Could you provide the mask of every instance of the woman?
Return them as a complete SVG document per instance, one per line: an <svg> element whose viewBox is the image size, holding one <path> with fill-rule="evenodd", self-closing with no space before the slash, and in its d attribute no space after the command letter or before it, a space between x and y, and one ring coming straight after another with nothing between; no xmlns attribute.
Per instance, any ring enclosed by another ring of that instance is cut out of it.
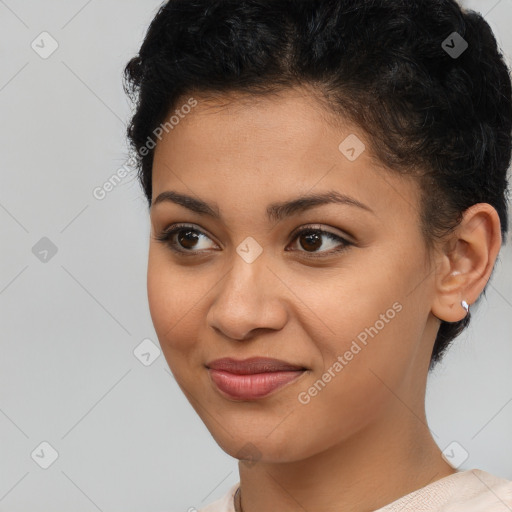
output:
<svg viewBox="0 0 512 512"><path fill-rule="evenodd" d="M393 0L171 0L160 8L137 55L126 65L126 90L137 103L127 134L138 158L140 179L150 208L152 234L149 251L148 296L153 323L168 364L182 390L222 450L239 460L240 481L221 499L204 508L204 512L431 510L511 510L512 482L480 470L458 470L465 450L458 442L442 452L432 437L425 415L425 389L429 370L438 362L453 339L470 323L470 308L485 291L507 231L506 172L510 162L512 114L510 77L490 28L479 14L464 11L452 0L399 1Z"/></svg>

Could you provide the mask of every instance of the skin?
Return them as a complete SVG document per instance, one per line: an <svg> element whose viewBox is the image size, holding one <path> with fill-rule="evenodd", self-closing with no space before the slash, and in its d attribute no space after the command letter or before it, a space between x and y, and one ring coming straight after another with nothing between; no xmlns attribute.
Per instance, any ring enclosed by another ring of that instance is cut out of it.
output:
<svg viewBox="0 0 512 512"><path fill-rule="evenodd" d="M298 88L250 100L238 94L206 100L195 94L199 104L156 144L153 169L153 201L162 192L172 190L218 205L221 220L210 218L167 200L151 207L151 235L148 266L148 296L151 315L165 358L179 385L221 448L239 461L243 511L372 511L456 471L444 461L427 424L424 405L429 359L441 319L455 323L466 315L460 300L474 303L488 280L501 245L499 217L493 207L482 202L467 210L458 230L429 259L419 225L419 190L414 180L386 171L371 155L370 142L356 126L334 121L308 91ZM309 368L300 378L259 401L243 401L225 398L213 385L204 364L221 357L247 358L255 356L273 357ZM322 205L277 221L266 218L266 206L302 195L332 190L346 194L369 206L374 213L343 204ZM403 307L363 347L307 404L298 402L298 394L311 388L365 329L371 326L397 302ZM198 248L199 256L180 256L154 237L175 222L191 224L203 234L183 250ZM340 253L331 253L343 244L323 234L316 246L291 231L314 224L353 243ZM356 134L367 147L355 161L348 160L337 147L350 134ZM249 264L235 250L250 235L264 251Z"/></svg>

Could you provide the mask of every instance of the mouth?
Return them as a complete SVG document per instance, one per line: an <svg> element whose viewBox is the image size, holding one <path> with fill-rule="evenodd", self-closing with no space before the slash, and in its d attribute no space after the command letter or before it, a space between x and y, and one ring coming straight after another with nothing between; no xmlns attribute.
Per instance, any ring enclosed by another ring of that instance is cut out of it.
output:
<svg viewBox="0 0 512 512"><path fill-rule="evenodd" d="M307 368L280 360L260 357L256 357L244 360L237 360L230 358L219 359L206 364L212 382L218 391L225 397L237 400L255 400L263 398L282 388L300 377L306 372Z"/></svg>

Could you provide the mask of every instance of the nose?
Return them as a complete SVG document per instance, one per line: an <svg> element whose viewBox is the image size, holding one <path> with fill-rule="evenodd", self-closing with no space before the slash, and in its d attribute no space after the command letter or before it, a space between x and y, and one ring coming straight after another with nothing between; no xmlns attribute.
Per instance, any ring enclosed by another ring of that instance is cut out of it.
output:
<svg viewBox="0 0 512 512"><path fill-rule="evenodd" d="M288 316L285 297L280 295L286 293L286 288L268 267L268 263L263 254L251 263L247 263L239 255L235 254L232 267L215 288L217 294L210 307L207 317L208 325L225 337L233 340L242 341L251 339L263 330L281 330L286 323Z"/></svg>

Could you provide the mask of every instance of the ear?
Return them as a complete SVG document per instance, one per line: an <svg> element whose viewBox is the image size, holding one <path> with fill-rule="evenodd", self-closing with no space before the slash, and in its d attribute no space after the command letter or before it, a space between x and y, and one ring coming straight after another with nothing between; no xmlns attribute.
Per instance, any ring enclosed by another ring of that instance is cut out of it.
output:
<svg viewBox="0 0 512 512"><path fill-rule="evenodd" d="M499 217L495 209L489 203L478 203L467 209L464 213L463 219L443 248L437 256L434 301L432 305L432 313L439 319L448 322L456 322L462 320L467 314L460 302L464 300L470 305L476 301L489 279L501 246L501 225Z"/></svg>

